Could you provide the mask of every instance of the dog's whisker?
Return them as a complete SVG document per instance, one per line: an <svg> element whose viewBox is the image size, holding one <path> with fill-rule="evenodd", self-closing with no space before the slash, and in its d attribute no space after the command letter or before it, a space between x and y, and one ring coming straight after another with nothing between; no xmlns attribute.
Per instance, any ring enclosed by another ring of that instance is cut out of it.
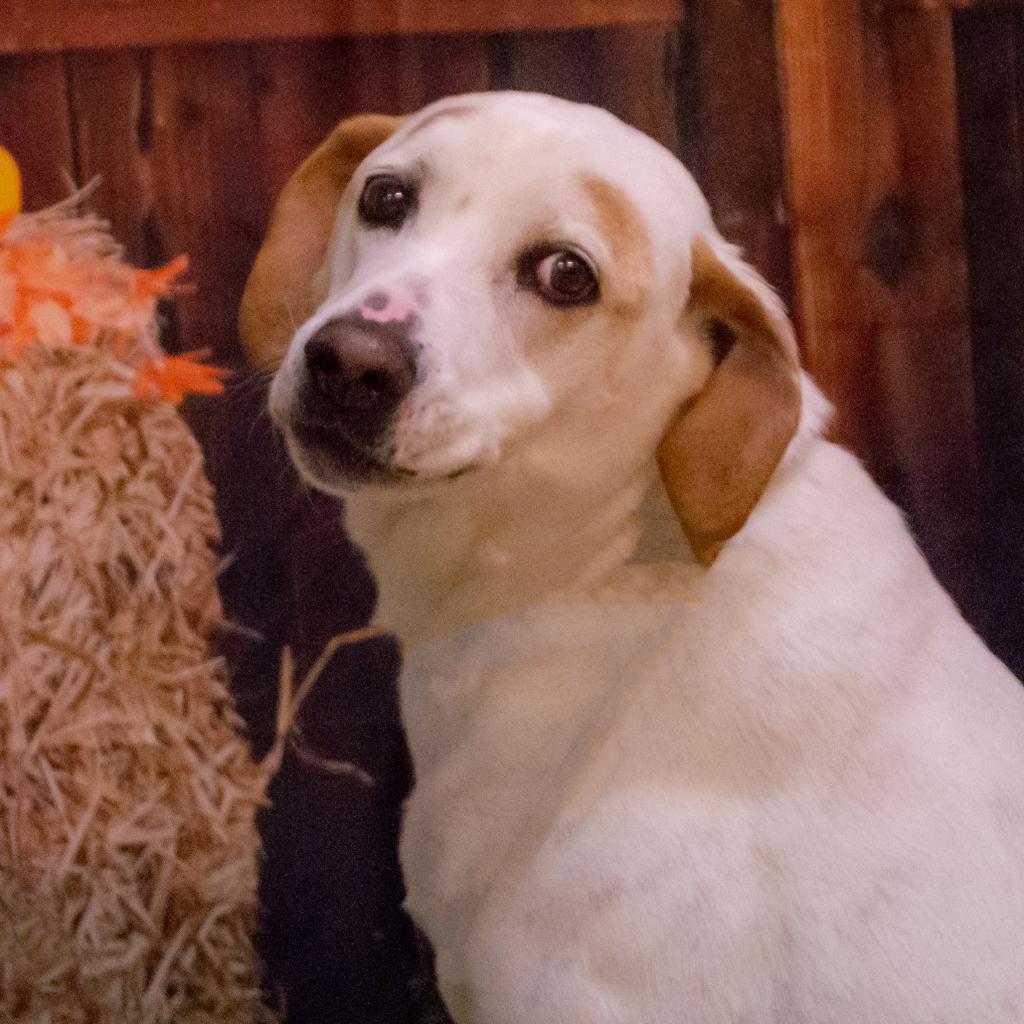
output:
<svg viewBox="0 0 1024 1024"><path fill-rule="evenodd" d="M298 325L296 321L290 305L285 299L282 304L290 323L293 334L298 330Z"/></svg>

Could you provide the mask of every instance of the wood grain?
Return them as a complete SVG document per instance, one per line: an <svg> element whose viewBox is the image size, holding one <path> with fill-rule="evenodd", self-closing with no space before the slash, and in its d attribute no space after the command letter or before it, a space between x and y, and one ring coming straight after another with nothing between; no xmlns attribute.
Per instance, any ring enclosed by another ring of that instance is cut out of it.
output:
<svg viewBox="0 0 1024 1024"><path fill-rule="evenodd" d="M1024 546L1021 542L1021 525L1024 521L1024 129L1024 15L1018 12L970 12L959 15L955 20L960 122L960 148L964 186L966 252L970 270L970 305L982 499L981 508L992 615L989 639L994 651L1024 679Z"/></svg>
<svg viewBox="0 0 1024 1024"><path fill-rule="evenodd" d="M154 211L166 253L188 253L196 288L177 302L183 346L211 349L217 360L231 364L240 359L236 333L237 308L248 272L266 222L266 202L260 187L257 121L251 96L252 68L250 50L242 46L160 48L152 57Z"/></svg>
<svg viewBox="0 0 1024 1024"><path fill-rule="evenodd" d="M145 52L127 50L96 53L73 53L67 57L77 171L83 184L99 176L101 185L93 195L93 207L110 222L115 237L125 246L128 258L137 265L154 266L167 257L154 233L151 173L151 97L149 93L149 57Z"/></svg>
<svg viewBox="0 0 1024 1024"><path fill-rule="evenodd" d="M269 201L276 197L289 175L343 117L365 112L410 113L433 100L449 94L482 90L488 87L488 47L484 36L466 34L450 36L420 36L267 43L253 46L254 100L258 134L258 159L263 194Z"/></svg>
<svg viewBox="0 0 1024 1024"><path fill-rule="evenodd" d="M0 53L77 48L143 46L298 37L324 37L348 34L394 34L465 31L518 31L578 27L591 27L674 20L678 17L678 0L525 0L503 4L485 0L362 0L328 3L318 0L222 0L215 4L189 0L8 0L0 26Z"/></svg>
<svg viewBox="0 0 1024 1024"><path fill-rule="evenodd" d="M595 69L594 35L586 31L549 33L508 33L491 38L491 87L497 89L514 89L543 92L576 102L597 103L599 98L599 84Z"/></svg>
<svg viewBox="0 0 1024 1024"><path fill-rule="evenodd" d="M773 26L773 0L692 0L686 5L681 68L682 81L679 128L683 159L697 178L707 196L719 228L728 239L742 246L748 258L789 303L792 299L784 167L783 132Z"/></svg>
<svg viewBox="0 0 1024 1024"><path fill-rule="evenodd" d="M20 58L0 58L0 141L14 156L20 167L24 184L23 199L26 210L38 209L66 197L77 177L73 148L65 62L61 56L39 55Z"/></svg>
<svg viewBox="0 0 1024 1024"><path fill-rule="evenodd" d="M977 567L978 489L966 269L963 256L960 179L957 154L954 62L949 12L904 11L874 14L856 4L835 5L822 0L782 0L777 4L779 48L784 77L796 306L808 364L836 405L838 429L893 497L909 512L921 544L938 573L977 621L983 613L973 578Z"/></svg>
<svg viewBox="0 0 1024 1024"><path fill-rule="evenodd" d="M593 33L592 44L598 103L620 118L654 138L673 151L678 151L678 127L677 116L680 24L633 26L615 28Z"/></svg>
<svg viewBox="0 0 1024 1024"><path fill-rule="evenodd" d="M877 0L879 9L898 10L914 10L931 11L944 9L949 10L977 11L1019 8L1024 8L1024 0Z"/></svg>

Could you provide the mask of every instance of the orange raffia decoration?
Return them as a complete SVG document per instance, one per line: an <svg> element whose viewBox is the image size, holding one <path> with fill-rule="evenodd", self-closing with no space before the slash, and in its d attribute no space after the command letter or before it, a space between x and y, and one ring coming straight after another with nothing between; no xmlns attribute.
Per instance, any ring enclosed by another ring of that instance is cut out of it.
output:
<svg viewBox="0 0 1024 1024"><path fill-rule="evenodd" d="M177 405L189 394L221 394L228 371L204 363L205 351L169 356L161 350L154 326L157 300L176 293L189 262L183 255L156 269L140 269L124 264L116 247L96 242L105 236L95 231L98 222L88 217L68 217L68 210L58 206L49 217L46 212L32 216L7 213L0 218L0 365L16 363L29 345L40 344L55 349L95 344L112 349L116 356L135 368L135 395L141 399L160 398Z"/></svg>
<svg viewBox="0 0 1024 1024"><path fill-rule="evenodd" d="M175 355L171 355L148 361L139 368L136 378L135 393L139 398L149 398L159 396L177 405L190 393L211 395L224 393L223 381L230 371L200 362L207 354L206 350Z"/></svg>

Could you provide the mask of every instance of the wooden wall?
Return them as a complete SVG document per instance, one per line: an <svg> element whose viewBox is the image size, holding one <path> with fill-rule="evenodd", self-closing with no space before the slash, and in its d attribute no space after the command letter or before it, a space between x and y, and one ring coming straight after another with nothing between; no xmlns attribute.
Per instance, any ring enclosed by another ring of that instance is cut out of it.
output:
<svg viewBox="0 0 1024 1024"><path fill-rule="evenodd" d="M724 234L740 243L793 307L807 363L836 402L838 429L907 513L936 571L999 654L1024 674L1024 146L1024 17L1013 4L899 0L688 0L685 5L568 3L556 7L593 27L540 32L554 5L525 3L521 11L545 12L514 31L336 37L359 4L267 3L277 26L294 16L300 38L270 40L265 19L240 32L234 2L208 6L236 19L198 25L181 0L151 2L167 16L132 48L94 48L121 39L117 22L63 17L83 0L15 0L23 33L0 26L0 141L14 151L25 173L27 205L39 207L64 195L68 181L104 177L95 199L136 262L151 266L181 251L191 254L196 290L166 313L172 348L211 347L217 359L243 370L234 328L238 300L274 196L302 156L343 116L363 109L406 112L447 93L488 88L530 88L604 105L678 151L705 189ZM291 1021L418 1022L434 1018L414 936L398 909L400 882L393 851L398 805L410 779L392 687L398 652L378 641L338 657L308 708L306 739L324 755L356 761L374 781L329 774L293 756L285 764L263 825L266 846L264 942L271 982L286 994ZM331 633L366 621L374 596L361 561L339 532L332 503L300 491L262 412L264 382L241 371L228 399L192 404L187 411L206 448L231 560L222 582L228 610L248 630L231 641L240 701L257 748L269 741L279 648L288 641L307 662ZM494 29L495 4L377 5L388 12L469 10L480 29ZM144 0L91 5L137 13Z"/></svg>
<svg viewBox="0 0 1024 1024"><path fill-rule="evenodd" d="M1024 11L1005 4L964 8L954 19L960 146L964 201L964 239L969 281L969 325L976 406L975 432L981 499L982 574L990 612L983 626L987 641L1024 679Z"/></svg>

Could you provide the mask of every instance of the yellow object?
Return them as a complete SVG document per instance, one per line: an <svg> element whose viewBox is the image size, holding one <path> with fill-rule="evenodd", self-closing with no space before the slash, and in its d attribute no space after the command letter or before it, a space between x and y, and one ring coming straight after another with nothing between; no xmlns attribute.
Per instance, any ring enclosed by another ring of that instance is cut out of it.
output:
<svg viewBox="0 0 1024 1024"><path fill-rule="evenodd" d="M0 217L20 212L22 202L20 173L13 157L7 150L0 146Z"/></svg>

